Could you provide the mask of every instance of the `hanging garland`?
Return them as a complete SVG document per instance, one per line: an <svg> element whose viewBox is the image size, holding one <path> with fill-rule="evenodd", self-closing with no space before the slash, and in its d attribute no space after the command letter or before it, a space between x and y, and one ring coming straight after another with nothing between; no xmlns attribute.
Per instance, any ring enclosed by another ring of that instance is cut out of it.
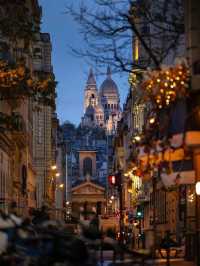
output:
<svg viewBox="0 0 200 266"><path fill-rule="evenodd" d="M179 61L172 67L163 67L159 70L154 71L150 70L146 72L141 83L139 82L136 75L130 75L129 80L131 86L135 87L140 83L141 91L141 100L150 106L150 112L147 118L142 132L135 132L132 138L134 149L134 155L129 164L130 168L126 171L125 176L130 176L139 172L142 179L150 180L155 174L160 181L162 174L169 175L173 172L172 162L164 159L165 150L174 150L169 140L166 129L169 127L169 123L170 107L179 99L183 99L189 96L189 85L190 73L187 64L184 60ZM139 155L141 149L146 157L147 161L142 161Z"/></svg>
<svg viewBox="0 0 200 266"><path fill-rule="evenodd" d="M188 97L189 77L189 71L187 66L185 62L183 62L178 64L173 67L165 68L160 69L162 70L149 71L145 74L143 83L141 85L142 90L145 92L145 102L151 102L155 108L161 109L167 107L177 99L179 98Z"/></svg>

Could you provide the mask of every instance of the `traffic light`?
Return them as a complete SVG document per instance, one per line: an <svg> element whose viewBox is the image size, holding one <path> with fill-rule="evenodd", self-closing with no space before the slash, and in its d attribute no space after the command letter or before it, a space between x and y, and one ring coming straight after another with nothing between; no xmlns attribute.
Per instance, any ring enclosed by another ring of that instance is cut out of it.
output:
<svg viewBox="0 0 200 266"><path fill-rule="evenodd" d="M143 213L143 209L140 205L139 207L138 205L136 213L136 217L138 220L143 219L144 215Z"/></svg>
<svg viewBox="0 0 200 266"><path fill-rule="evenodd" d="M114 175L110 175L108 176L109 184L115 186L116 184L116 176Z"/></svg>
<svg viewBox="0 0 200 266"><path fill-rule="evenodd" d="M117 173L116 173L113 175L109 175L108 177L108 181L111 186L113 186L120 187L121 183L121 173L119 172Z"/></svg>

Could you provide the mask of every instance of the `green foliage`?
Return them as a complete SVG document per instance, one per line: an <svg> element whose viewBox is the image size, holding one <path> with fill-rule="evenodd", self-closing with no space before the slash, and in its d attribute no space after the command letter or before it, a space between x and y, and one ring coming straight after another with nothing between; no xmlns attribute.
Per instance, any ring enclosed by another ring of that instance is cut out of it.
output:
<svg viewBox="0 0 200 266"><path fill-rule="evenodd" d="M1 0L0 3L0 30L3 35L8 37L8 38L16 40L17 38L22 39L23 39L27 42L28 42L34 38L34 33L39 30L39 29L35 26L40 24L41 12L39 6L35 6L34 9L34 14L32 14L27 5L27 1L25 0Z"/></svg>

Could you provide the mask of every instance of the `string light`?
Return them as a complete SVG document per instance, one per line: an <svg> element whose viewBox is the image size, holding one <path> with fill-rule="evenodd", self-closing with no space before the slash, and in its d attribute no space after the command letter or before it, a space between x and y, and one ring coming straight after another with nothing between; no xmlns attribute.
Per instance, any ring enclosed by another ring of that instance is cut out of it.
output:
<svg viewBox="0 0 200 266"><path fill-rule="evenodd" d="M147 97L146 96L146 101L151 101L156 107L160 109L171 104L173 102L178 98L185 97L187 94L187 89L189 81L189 73L188 67L184 64L180 65L177 65L166 70L150 71L146 73L148 78L142 83L142 88L145 92Z"/></svg>

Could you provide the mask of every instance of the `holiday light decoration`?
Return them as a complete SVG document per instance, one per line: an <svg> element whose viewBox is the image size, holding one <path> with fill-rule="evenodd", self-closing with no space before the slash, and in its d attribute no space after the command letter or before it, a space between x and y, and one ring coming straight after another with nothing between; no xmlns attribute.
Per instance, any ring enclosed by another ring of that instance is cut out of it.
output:
<svg viewBox="0 0 200 266"><path fill-rule="evenodd" d="M168 106L178 98L186 97L188 95L189 79L189 71L187 66L185 62L183 62L178 64L173 67L163 68L161 70L149 71L145 74L143 84L142 82L141 86L145 93L146 97L146 101L151 101L156 108L160 109Z"/></svg>

